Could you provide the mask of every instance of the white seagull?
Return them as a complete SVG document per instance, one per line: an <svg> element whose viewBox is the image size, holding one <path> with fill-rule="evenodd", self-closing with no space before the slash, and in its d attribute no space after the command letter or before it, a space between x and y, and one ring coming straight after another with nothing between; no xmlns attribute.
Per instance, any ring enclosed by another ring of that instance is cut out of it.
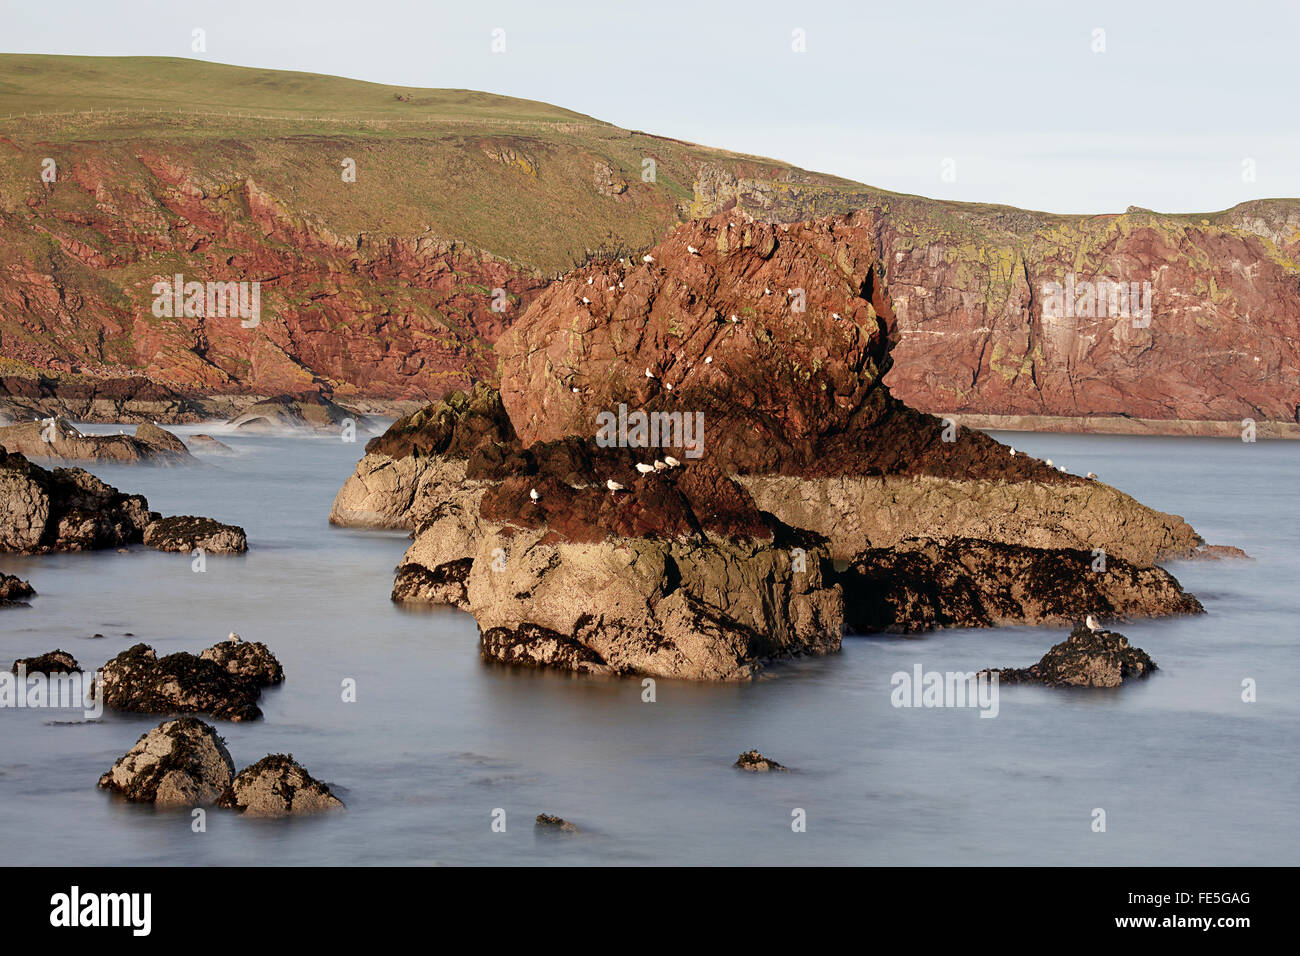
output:
<svg viewBox="0 0 1300 956"><path fill-rule="evenodd" d="M841 318L840 314L837 312L833 312L832 315L833 319L838 320L842 319Z"/></svg>
<svg viewBox="0 0 1300 956"><path fill-rule="evenodd" d="M586 280L588 285L592 285L594 281L594 277L590 277Z"/></svg>
<svg viewBox="0 0 1300 956"><path fill-rule="evenodd" d="M643 263L652 264L656 261L652 255L647 254L643 256Z"/></svg>
<svg viewBox="0 0 1300 956"><path fill-rule="evenodd" d="M673 389L673 385L670 383L665 382L665 388L667 391L671 391Z"/></svg>
<svg viewBox="0 0 1300 956"><path fill-rule="evenodd" d="M652 379L656 377L649 367L645 368L645 377Z"/></svg>
<svg viewBox="0 0 1300 956"><path fill-rule="evenodd" d="M590 304L590 300L588 297L584 296L582 299L583 304Z"/></svg>
<svg viewBox="0 0 1300 956"><path fill-rule="evenodd" d="M228 636L228 641L235 642L241 642L242 638L238 634L234 632L230 632Z"/></svg>
<svg viewBox="0 0 1300 956"><path fill-rule="evenodd" d="M540 500L540 495L535 488L531 488L529 495L530 499L535 503Z"/></svg>
<svg viewBox="0 0 1300 956"><path fill-rule="evenodd" d="M1015 449L1013 447L1009 449L1010 456L1014 457L1017 453Z"/></svg>
<svg viewBox="0 0 1300 956"><path fill-rule="evenodd" d="M612 479L607 479L606 486L609 491L614 492L624 490L624 486Z"/></svg>
<svg viewBox="0 0 1300 956"><path fill-rule="evenodd" d="M1085 477L1089 480L1097 480L1097 474L1089 471Z"/></svg>
<svg viewBox="0 0 1300 956"><path fill-rule="evenodd" d="M670 456L666 456L663 460L666 466L673 468L679 467L681 463L674 457Z"/></svg>
<svg viewBox="0 0 1300 956"><path fill-rule="evenodd" d="M1064 473L1066 470L1065 466L1061 465L1062 466L1057 466L1057 470L1060 472Z"/></svg>
<svg viewBox="0 0 1300 956"><path fill-rule="evenodd" d="M1049 458L1045 460L1045 464L1050 467L1054 466L1053 460Z"/></svg>
<svg viewBox="0 0 1300 956"><path fill-rule="evenodd" d="M653 465L650 465L638 462L635 466L638 472L644 475L654 472L656 470Z"/></svg>
<svg viewBox="0 0 1300 956"><path fill-rule="evenodd" d="M737 315L733 314L730 317L730 321L733 323L737 323L740 321Z"/></svg>
<svg viewBox="0 0 1300 956"><path fill-rule="evenodd" d="M699 255L699 250L695 247L691 245L688 245L687 250L689 254L694 255Z"/></svg>
<svg viewBox="0 0 1300 956"><path fill-rule="evenodd" d="M712 360L712 356L706 356L705 360L705 364L711 364Z"/></svg>
<svg viewBox="0 0 1300 956"><path fill-rule="evenodd" d="M1100 632L1104 632L1105 630L1090 613L1086 618L1085 624L1090 631L1095 634Z"/></svg>
<svg viewBox="0 0 1300 956"><path fill-rule="evenodd" d="M653 466L653 471L658 472L665 470L669 467L663 460L656 459Z"/></svg>
<svg viewBox="0 0 1300 956"><path fill-rule="evenodd" d="M572 386L571 389L572 393L576 394L580 394L580 389L576 386Z"/></svg>

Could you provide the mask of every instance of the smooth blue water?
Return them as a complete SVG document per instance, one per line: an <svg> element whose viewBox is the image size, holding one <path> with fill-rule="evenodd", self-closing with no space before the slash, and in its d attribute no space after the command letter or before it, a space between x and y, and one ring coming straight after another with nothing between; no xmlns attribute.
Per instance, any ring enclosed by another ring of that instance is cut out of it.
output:
<svg viewBox="0 0 1300 956"><path fill-rule="evenodd" d="M94 667L139 639L163 653L204 648L233 631L268 644L284 663L288 681L263 695L263 722L218 725L240 768L273 751L289 751L348 804L345 815L263 822L209 810L206 833L192 833L190 815L126 804L96 789L96 778L161 718L108 713L98 722L64 724L80 713L0 709L0 864L734 863L917 864L1295 864L1300 862L1300 694L1300 521L1296 492L1300 442L1007 434L1001 439L1112 483L1148 504L1184 515L1210 542L1243 546L1256 561L1181 563L1170 568L1206 604L1207 616L1131 623L1121 629L1160 664L1152 679L1109 692L1003 687L997 719L981 719L975 709L901 709L890 706L891 674L917 664L941 671L1027 665L1063 636L1063 630L1031 628L939 632L918 638L847 637L842 654L774 667L752 685L704 685L658 681L657 703L642 703L640 683L503 669L478 660L474 621L456 610L405 611L389 602L393 568L407 544L404 534L335 530L325 522L332 498L361 453L360 445L324 439L220 436L244 454L185 470L93 465L90 470L123 490L144 493L156 511L207 515L246 527L252 550L243 557L209 557L205 573L193 573L189 557L146 551L0 559L0 569L25 577L40 591L31 609L0 609L0 663L60 646ZM795 769L790 774L742 775L729 765L751 746ZM542 810L580 824L579 835L536 834L532 820ZM1258 681L1258 702L1241 702L1241 680ZM1107 810L1107 832L1091 832L1093 808ZM341 681L357 680L358 702L342 702ZM807 832L791 832L792 809L806 811ZM493 809L507 811L506 833L491 831Z"/></svg>

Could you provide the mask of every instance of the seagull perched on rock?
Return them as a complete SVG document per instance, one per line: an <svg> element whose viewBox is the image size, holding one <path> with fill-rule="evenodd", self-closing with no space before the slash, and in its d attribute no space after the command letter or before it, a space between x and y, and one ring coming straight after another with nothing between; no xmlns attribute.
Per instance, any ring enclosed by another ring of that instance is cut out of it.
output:
<svg viewBox="0 0 1300 956"><path fill-rule="evenodd" d="M730 317L730 321L733 323L737 323L740 321L737 315L733 314Z"/></svg>
<svg viewBox="0 0 1300 956"><path fill-rule="evenodd" d="M663 460L656 459L653 465L653 471L658 472L665 470L669 467Z"/></svg>
<svg viewBox="0 0 1300 956"><path fill-rule="evenodd" d="M1057 466L1057 470L1060 472L1064 473L1066 470L1065 466L1061 465L1062 466Z"/></svg>
<svg viewBox="0 0 1300 956"><path fill-rule="evenodd" d="M1105 629L1100 624L1091 614L1086 616L1085 625L1093 634L1104 633Z"/></svg>
<svg viewBox="0 0 1300 956"><path fill-rule="evenodd" d="M582 299L583 304L590 304L590 300L588 297L584 296Z"/></svg>
<svg viewBox="0 0 1300 956"><path fill-rule="evenodd" d="M539 501L541 497L537 490L535 488L531 488L529 495L530 499L535 503Z"/></svg>
<svg viewBox="0 0 1300 956"><path fill-rule="evenodd" d="M625 490L624 486L612 479L607 479L606 486L610 492L615 492Z"/></svg>
<svg viewBox="0 0 1300 956"><path fill-rule="evenodd" d="M666 456L663 460L665 465L670 468L675 468L680 466L680 461L671 456Z"/></svg>
<svg viewBox="0 0 1300 956"><path fill-rule="evenodd" d="M1016 451L1013 447L1009 449L1010 456L1014 457L1017 453Z"/></svg>
<svg viewBox="0 0 1300 956"><path fill-rule="evenodd" d="M832 314L832 318L836 320L840 320L841 318L840 314L837 312L833 312Z"/></svg>
<svg viewBox="0 0 1300 956"><path fill-rule="evenodd" d="M671 391L673 389L673 385L670 383L665 382L665 388L667 391Z"/></svg>
<svg viewBox="0 0 1300 956"><path fill-rule="evenodd" d="M706 365L711 364L712 360L712 356L706 356L704 361Z"/></svg>
<svg viewBox="0 0 1300 956"><path fill-rule="evenodd" d="M1054 467L1054 463L1053 463L1052 459L1049 458L1045 460L1045 464L1050 467Z"/></svg>
<svg viewBox="0 0 1300 956"><path fill-rule="evenodd" d="M692 255L699 255L699 250L695 247L691 245L688 245L687 248L688 253Z"/></svg>
<svg viewBox="0 0 1300 956"><path fill-rule="evenodd" d="M233 642L237 643L242 641L241 636L234 632L230 632L227 640Z"/></svg>
<svg viewBox="0 0 1300 956"><path fill-rule="evenodd" d="M587 282L588 285L592 285L594 281L594 277L588 277Z"/></svg>
<svg viewBox="0 0 1300 956"><path fill-rule="evenodd" d="M571 392L575 394L579 394L580 390L578 386L574 386L572 387L571 388Z"/></svg>
<svg viewBox="0 0 1300 956"><path fill-rule="evenodd" d="M654 466L639 462L635 464L636 471L644 475L656 471Z"/></svg>
<svg viewBox="0 0 1300 956"><path fill-rule="evenodd" d="M648 366L645 370L645 377L652 379L656 377L655 376L651 369Z"/></svg>
<svg viewBox="0 0 1300 956"><path fill-rule="evenodd" d="M656 261L652 255L647 254L643 256L643 263L652 264Z"/></svg>
<svg viewBox="0 0 1300 956"><path fill-rule="evenodd" d="M1096 473L1088 472L1085 477L1089 480L1097 480L1097 476Z"/></svg>

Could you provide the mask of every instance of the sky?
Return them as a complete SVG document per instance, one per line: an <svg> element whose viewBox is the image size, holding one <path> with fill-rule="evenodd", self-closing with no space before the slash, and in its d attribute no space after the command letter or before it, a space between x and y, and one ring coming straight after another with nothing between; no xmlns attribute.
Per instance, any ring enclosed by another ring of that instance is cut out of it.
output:
<svg viewBox="0 0 1300 956"><path fill-rule="evenodd" d="M1294 42L1300 31L1298 0L1040 2L919 0L585 2L573 0L435 2L368 0L188 2L184 0L63 0L56 7L27 0L0 0L0 51L33 53L198 56L221 63L325 73L402 86L467 88L545 101L629 128L782 160L883 188L940 198L999 203L1061 213L1117 212L1134 205L1170 212L1215 211L1248 199L1300 196L1300 116ZM206 30L206 53L191 52L193 29Z"/></svg>

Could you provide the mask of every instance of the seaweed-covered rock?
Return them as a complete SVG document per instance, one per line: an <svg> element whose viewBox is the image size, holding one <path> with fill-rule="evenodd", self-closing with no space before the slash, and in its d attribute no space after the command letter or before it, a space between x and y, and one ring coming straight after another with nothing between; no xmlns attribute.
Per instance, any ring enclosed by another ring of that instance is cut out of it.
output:
<svg viewBox="0 0 1300 956"><path fill-rule="evenodd" d="M182 651L158 659L152 647L142 643L135 645L111 660L101 669L94 692L102 695L105 706L115 709L144 713L203 713L219 719L238 721L258 719L263 715L256 703L261 690L255 681L231 673L218 663Z"/></svg>
<svg viewBox="0 0 1300 956"><path fill-rule="evenodd" d="M213 804L229 786L234 777L234 764L223 740L211 726L196 718L185 717L164 722L148 732L99 779L99 787L120 793L132 802L150 803L162 807L187 807Z"/></svg>
<svg viewBox="0 0 1300 956"><path fill-rule="evenodd" d="M1183 590L1173 575L1158 567L1141 567L1112 555L1100 566L1090 550L1037 548L966 538L942 540L908 539L891 548L871 548L859 554L839 578L844 590L846 629L858 633L885 631L911 632L940 627L988 627L1012 624L1067 624L1077 619L1081 607L1108 619L1204 612L1198 600Z"/></svg>
<svg viewBox="0 0 1300 956"><path fill-rule="evenodd" d="M123 494L81 468L58 468L47 470L27 460L23 455L0 448L0 551L34 554L112 548L142 541L144 529L159 515L150 512L144 496Z"/></svg>
<svg viewBox="0 0 1300 956"><path fill-rule="evenodd" d="M997 675L1000 684L1037 683L1053 686L1118 687L1126 680L1146 677L1158 667L1145 651L1131 646L1124 635L1106 630L1094 632L1081 624L1074 629L1067 640L1053 646L1036 665L1020 669L995 669L989 672Z"/></svg>
<svg viewBox="0 0 1300 956"><path fill-rule="evenodd" d="M536 818L535 825L538 829L546 831L571 833L578 832L578 826L558 816L545 813L539 813Z"/></svg>
<svg viewBox="0 0 1300 956"><path fill-rule="evenodd" d="M233 634L231 639L219 643L202 651L199 657L216 663L234 676L251 681L261 687L277 684L284 681L283 667L264 643L244 641Z"/></svg>
<svg viewBox="0 0 1300 956"><path fill-rule="evenodd" d="M787 771L786 767L762 755L756 750L751 750L740 754L737 760L733 766L738 769L749 772L758 772Z"/></svg>
<svg viewBox="0 0 1300 956"><path fill-rule="evenodd" d="M391 599L396 602L414 602L454 606L468 610L467 584L472 558L462 558L447 562L431 569L417 563L405 562L398 568L392 592Z"/></svg>
<svg viewBox="0 0 1300 956"><path fill-rule="evenodd" d="M315 779L288 754L272 754L239 772L218 801L219 806L236 810L251 816L266 816L273 817L308 814L343 809L345 805L332 794L328 785Z"/></svg>
<svg viewBox="0 0 1300 956"><path fill-rule="evenodd" d="M21 667L28 674L37 673L52 674L80 672L81 668L76 659L69 653L59 649L35 657L16 659L12 667L12 673L18 673Z"/></svg>
<svg viewBox="0 0 1300 956"><path fill-rule="evenodd" d="M24 605L28 598L35 596L36 592L29 583L15 576L0 572L0 607L15 605Z"/></svg>
<svg viewBox="0 0 1300 956"><path fill-rule="evenodd" d="M248 549L244 530L236 526L224 524L208 518L195 516L173 516L152 521L143 532L143 544L162 551L177 552L188 552L197 549L216 554L243 553Z"/></svg>

